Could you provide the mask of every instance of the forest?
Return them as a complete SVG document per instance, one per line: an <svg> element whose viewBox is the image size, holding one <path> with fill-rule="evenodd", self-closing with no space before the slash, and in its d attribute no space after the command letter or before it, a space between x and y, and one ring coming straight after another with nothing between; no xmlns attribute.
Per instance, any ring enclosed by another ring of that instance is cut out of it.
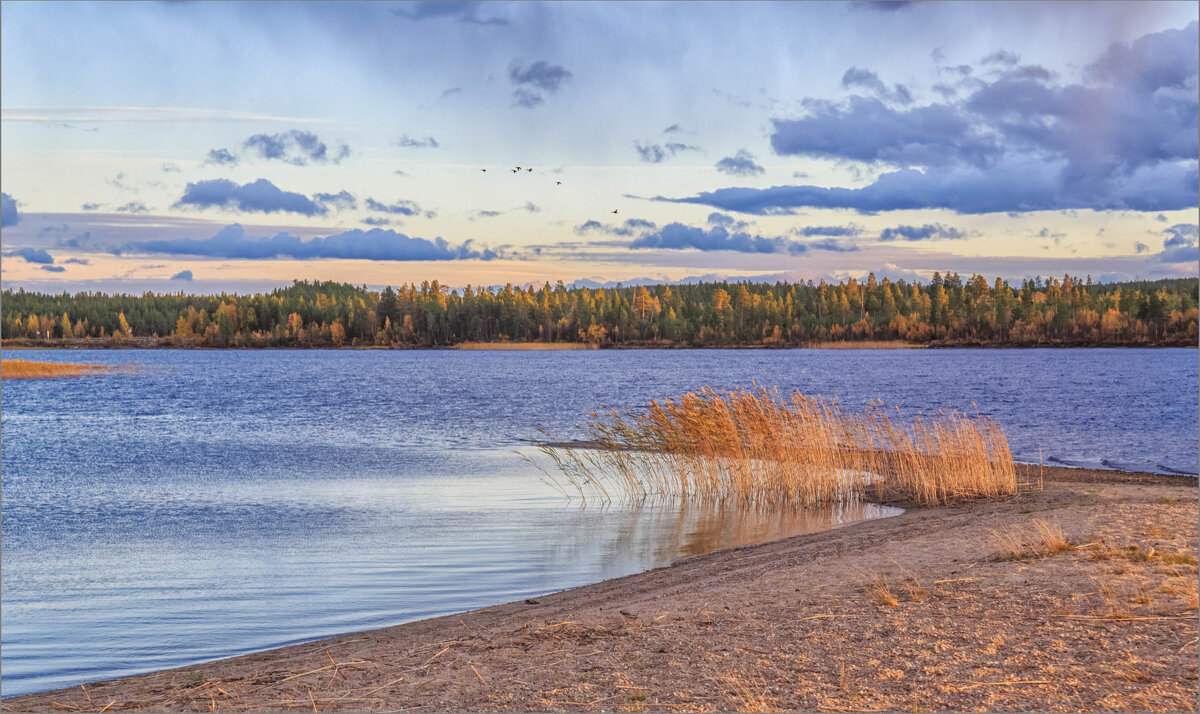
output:
<svg viewBox="0 0 1200 714"><path fill-rule="evenodd" d="M1197 346L1198 279L1190 278L1099 284L1071 277L1026 280L1017 288L1000 279L936 273L928 284L876 279L873 273L863 281L774 283L726 282L602 288L551 286L449 289L435 281L374 290L343 283L299 281L266 294L240 295L44 293L4 290L0 313L0 335L11 344L136 347L446 347L465 342L587 342L603 347L799 347L834 342L901 341L918 345L1070 346Z"/></svg>

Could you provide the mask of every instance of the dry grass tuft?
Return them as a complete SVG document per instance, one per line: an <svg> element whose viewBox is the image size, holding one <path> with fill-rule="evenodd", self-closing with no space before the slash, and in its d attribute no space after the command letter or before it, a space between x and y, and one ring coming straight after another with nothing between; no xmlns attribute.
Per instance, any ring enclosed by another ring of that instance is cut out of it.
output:
<svg viewBox="0 0 1200 714"><path fill-rule="evenodd" d="M806 505L844 501L872 491L879 499L907 501L930 506L976 497L992 497L1017 492L1015 469L1003 430L991 419L954 413L927 420L917 417L908 423L893 420L879 403L873 403L862 413L847 412L834 400L794 393L784 398L777 390L718 392L708 387L675 400L654 401L644 410L610 408L601 414L592 413L578 447L554 439L537 443L557 466L550 479L567 494L609 502L618 498L638 499L668 495L717 500Z"/></svg>
<svg viewBox="0 0 1200 714"><path fill-rule="evenodd" d="M0 379L21 379L75 377L109 373L110 368L100 365L54 363L14 359L0 361Z"/></svg>
<svg viewBox="0 0 1200 714"><path fill-rule="evenodd" d="M894 607L899 605L899 600L891 590L887 580L886 576L875 575L870 582L863 586L863 589L873 601L880 605L890 607Z"/></svg>
<svg viewBox="0 0 1200 714"><path fill-rule="evenodd" d="M1042 556L1047 556L1070 551L1075 549L1068 541L1060 526L1053 524L1041 519L1035 519L1033 524L1040 542L1034 545L1035 550Z"/></svg>
<svg viewBox="0 0 1200 714"><path fill-rule="evenodd" d="M765 682L761 679L734 669L726 674L708 678L719 686L724 705L721 709L730 711L760 713L781 711L780 706L776 699L764 692Z"/></svg>
<svg viewBox="0 0 1200 714"><path fill-rule="evenodd" d="M989 529L989 540L999 549L991 558L995 560L1021 560L1025 555L1025 543L1021 533L1011 527L1005 530Z"/></svg>
<svg viewBox="0 0 1200 714"><path fill-rule="evenodd" d="M912 602L922 602L928 597L928 590L920 584L920 582L914 577L910 577L900 584L900 589L902 589Z"/></svg>

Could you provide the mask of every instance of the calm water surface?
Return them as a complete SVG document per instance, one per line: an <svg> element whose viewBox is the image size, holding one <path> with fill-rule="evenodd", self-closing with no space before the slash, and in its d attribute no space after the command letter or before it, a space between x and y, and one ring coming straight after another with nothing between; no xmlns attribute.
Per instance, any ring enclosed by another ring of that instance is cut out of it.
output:
<svg viewBox="0 0 1200 714"><path fill-rule="evenodd" d="M954 408L993 416L1005 427L1018 460L1197 473L1197 350L1097 350L424 352L346 351L42 351L20 355L42 360L137 365L136 375L5 382L2 389L0 688L5 696L174 666L518 599L663 565L686 555L773 539L891 512L872 506L764 515L673 505L598 508L567 505L518 454L541 426L565 435L598 404L639 405L707 385L732 388L757 383L835 396L853 409L876 397L908 414Z"/></svg>

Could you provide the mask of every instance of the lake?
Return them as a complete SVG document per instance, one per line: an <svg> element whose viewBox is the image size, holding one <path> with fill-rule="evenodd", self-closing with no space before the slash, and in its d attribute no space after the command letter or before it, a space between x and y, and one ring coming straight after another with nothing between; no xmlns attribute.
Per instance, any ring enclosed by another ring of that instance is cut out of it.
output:
<svg viewBox="0 0 1200 714"><path fill-rule="evenodd" d="M908 415L953 409L992 416L1007 430L1014 457L1021 461L1197 474L1197 350L1193 349L980 350L280 351L35 351L19 357L50 361L137 365L133 375L5 382L2 389L0 691L7 696L170 667L519 599L664 565L688 555L784 537L896 512L867 504L766 514L665 503L601 508L566 503L521 456L540 426L565 437L599 404L636 406L708 385L718 388L764 385L835 397L853 410L876 398Z"/></svg>

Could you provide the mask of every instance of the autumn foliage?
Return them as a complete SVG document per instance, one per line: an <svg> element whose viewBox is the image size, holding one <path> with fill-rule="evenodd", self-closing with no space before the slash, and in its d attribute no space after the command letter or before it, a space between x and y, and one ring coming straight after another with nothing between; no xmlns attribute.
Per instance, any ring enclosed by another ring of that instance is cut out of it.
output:
<svg viewBox="0 0 1200 714"><path fill-rule="evenodd" d="M0 321L3 338L55 343L103 339L119 345L233 347L313 347L342 346L435 347L470 342L587 343L602 346L800 346L894 341L919 345L1197 345L1197 278L1102 284L1071 278L1025 281L1018 289L1003 281L949 273L924 284L869 278L835 283L711 283L605 288L568 288L564 286L447 289L436 281L375 291L345 284L301 282L268 294L197 296L146 293L140 296L87 293L51 295L4 291Z"/></svg>

